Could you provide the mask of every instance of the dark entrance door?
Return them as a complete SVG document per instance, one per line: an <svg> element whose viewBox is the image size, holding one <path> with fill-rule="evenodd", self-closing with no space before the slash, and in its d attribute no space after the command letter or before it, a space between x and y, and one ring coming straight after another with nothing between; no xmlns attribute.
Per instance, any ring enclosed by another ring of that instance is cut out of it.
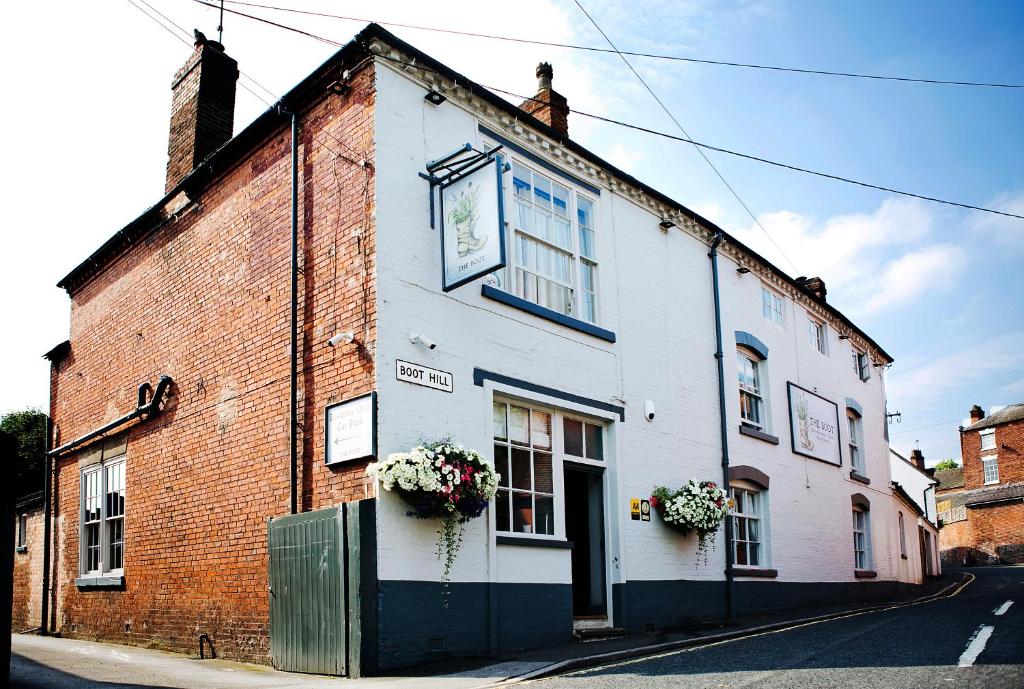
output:
<svg viewBox="0 0 1024 689"><path fill-rule="evenodd" d="M605 570L605 560L603 486L603 469L566 462L564 468L566 538L573 542L571 557L573 604L573 617L607 617L607 600Z"/></svg>

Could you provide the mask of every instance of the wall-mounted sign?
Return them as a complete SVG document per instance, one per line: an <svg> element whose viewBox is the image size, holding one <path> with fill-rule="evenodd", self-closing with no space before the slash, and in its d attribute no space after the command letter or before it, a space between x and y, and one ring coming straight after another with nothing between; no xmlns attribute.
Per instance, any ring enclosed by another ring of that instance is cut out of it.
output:
<svg viewBox="0 0 1024 689"><path fill-rule="evenodd" d="M375 457L377 453L376 393L373 392L327 407L325 411L325 460L328 465Z"/></svg>
<svg viewBox="0 0 1024 689"><path fill-rule="evenodd" d="M792 448L795 453L841 466L842 461L839 431L839 414L838 405L789 381L788 386Z"/></svg>
<svg viewBox="0 0 1024 689"><path fill-rule="evenodd" d="M644 521L650 521L651 518L650 513L651 509L649 500L641 500L640 508L641 520Z"/></svg>
<svg viewBox="0 0 1024 689"><path fill-rule="evenodd" d="M396 359L396 376L398 380L451 393L454 389L453 377L451 373Z"/></svg>
<svg viewBox="0 0 1024 689"><path fill-rule="evenodd" d="M641 500L638 498L630 498L630 507L631 519L638 521L641 519Z"/></svg>
<svg viewBox="0 0 1024 689"><path fill-rule="evenodd" d="M506 265L501 175L505 165L502 156L496 154L490 160L471 172L440 186L440 207L442 254L442 288L447 292Z"/></svg>

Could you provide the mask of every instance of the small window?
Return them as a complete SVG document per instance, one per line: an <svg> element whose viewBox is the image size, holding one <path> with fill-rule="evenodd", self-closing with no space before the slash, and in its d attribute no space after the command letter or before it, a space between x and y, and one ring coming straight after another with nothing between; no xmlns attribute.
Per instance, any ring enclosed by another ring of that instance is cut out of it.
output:
<svg viewBox="0 0 1024 689"><path fill-rule="evenodd" d="M741 419L742 425L759 430L765 430L764 406L761 377L761 371L762 361L746 353L741 348L737 353L739 392Z"/></svg>
<svg viewBox="0 0 1024 689"><path fill-rule="evenodd" d="M551 413L513 404L496 401L494 405L494 451L495 469L500 475L499 488L495 499L496 513L496 527L498 531L525 534L555 535L554 487L552 449L552 417Z"/></svg>
<svg viewBox="0 0 1024 689"><path fill-rule="evenodd" d="M764 554L764 534L762 526L762 492L734 486L731 490L734 503L731 517L733 521L734 562L736 566L762 567L766 565Z"/></svg>
<svg viewBox="0 0 1024 689"><path fill-rule="evenodd" d="M905 557L907 556L904 522L904 516L902 512L898 512L898 517L899 539L901 555Z"/></svg>
<svg viewBox="0 0 1024 689"><path fill-rule="evenodd" d="M811 346L822 354L827 354L827 346L826 327L824 323L808 316L808 333Z"/></svg>
<svg viewBox="0 0 1024 689"><path fill-rule="evenodd" d="M766 287L762 287L762 308L764 317L780 326L784 326L783 298L775 292Z"/></svg>
<svg viewBox="0 0 1024 689"><path fill-rule="evenodd" d="M20 514L18 518L17 531L17 548L21 549L26 547L27 541L27 514Z"/></svg>
<svg viewBox="0 0 1024 689"><path fill-rule="evenodd" d="M865 353L854 350L852 356L854 373L863 381L867 381L870 377L870 360L867 354Z"/></svg>
<svg viewBox="0 0 1024 689"><path fill-rule="evenodd" d="M869 546L870 540L870 532L869 513L860 509L854 509L852 514L853 516L853 529L854 563L856 569L865 570L871 569L871 562Z"/></svg>
<svg viewBox="0 0 1024 689"><path fill-rule="evenodd" d="M998 460L997 456L990 456L982 458L984 481L985 485L999 483Z"/></svg>
<svg viewBox="0 0 1024 689"><path fill-rule="evenodd" d="M995 434L995 429L988 429L980 432L981 446L981 451L996 449Z"/></svg>
<svg viewBox="0 0 1024 689"><path fill-rule="evenodd" d="M861 476L866 476L863 453L861 447L861 418L851 409L847 409L848 427L848 448L851 467L855 472Z"/></svg>
<svg viewBox="0 0 1024 689"><path fill-rule="evenodd" d="M565 455L580 458L603 461L604 457L603 448L603 426L563 416L563 447Z"/></svg>
<svg viewBox="0 0 1024 689"><path fill-rule="evenodd" d="M84 469L81 475L81 539L80 568L81 574L98 576L121 571L124 566L124 535L126 468L123 440L106 441L100 456L101 461Z"/></svg>

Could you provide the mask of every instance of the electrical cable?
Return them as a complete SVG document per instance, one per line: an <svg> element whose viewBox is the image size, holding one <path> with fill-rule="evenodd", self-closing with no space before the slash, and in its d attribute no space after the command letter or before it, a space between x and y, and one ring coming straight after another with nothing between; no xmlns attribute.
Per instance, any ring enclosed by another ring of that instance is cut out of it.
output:
<svg viewBox="0 0 1024 689"><path fill-rule="evenodd" d="M884 75L768 65L650 53L623 50L619 51L598 47L497 35L404 23L375 20L236 0L224 0L229 4L311 16L363 23L373 23L381 25L470 37L601 53L611 53L620 52L624 55L664 60L812 75L939 85L1016 89L1024 88L1024 84L949 80Z"/></svg>

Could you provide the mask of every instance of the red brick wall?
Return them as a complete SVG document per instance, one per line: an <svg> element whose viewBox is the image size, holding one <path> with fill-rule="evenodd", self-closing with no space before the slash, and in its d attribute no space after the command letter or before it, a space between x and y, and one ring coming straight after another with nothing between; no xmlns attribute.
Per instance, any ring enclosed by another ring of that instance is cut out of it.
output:
<svg viewBox="0 0 1024 689"><path fill-rule="evenodd" d="M72 293L71 353L58 367L52 382L53 416L64 443L136 407L136 386L168 374L175 380L165 413L131 431L127 448L124 591L79 590L74 583L79 571L79 457L64 457L58 465L55 539L56 627L63 635L195 652L198 633L210 634L219 655L265 662L268 653L267 520L289 512L289 400L290 138L287 126L205 191L195 204L134 245L95 278ZM372 65L354 75L349 95L329 95L302 117L299 211L303 271L300 275L300 341L301 503L306 510L364 497L371 488L363 465L327 468L323 458L323 412L325 405L372 389L375 312L374 181L372 166L362 167L339 156L372 161L374 91ZM338 330L353 330L362 346L327 347L326 340Z"/></svg>
<svg viewBox="0 0 1024 689"><path fill-rule="evenodd" d="M43 519L41 505L29 509L17 510L15 520L16 531L20 514L27 514L25 551L14 553L13 583L12 631L17 632L39 627L41 608ZM17 537L14 542L17 549Z"/></svg>
<svg viewBox="0 0 1024 689"><path fill-rule="evenodd" d="M968 519L947 525L940 531L940 541L943 561L953 564L967 564L1024 563L1024 503L1016 503L967 510Z"/></svg>
<svg viewBox="0 0 1024 689"><path fill-rule="evenodd" d="M995 453L998 457L999 480L1001 484L1024 482L1024 420L998 425L995 429L996 450L981 452L979 431L961 432L961 441L965 490L984 487L983 467L981 459L983 454L987 456Z"/></svg>

